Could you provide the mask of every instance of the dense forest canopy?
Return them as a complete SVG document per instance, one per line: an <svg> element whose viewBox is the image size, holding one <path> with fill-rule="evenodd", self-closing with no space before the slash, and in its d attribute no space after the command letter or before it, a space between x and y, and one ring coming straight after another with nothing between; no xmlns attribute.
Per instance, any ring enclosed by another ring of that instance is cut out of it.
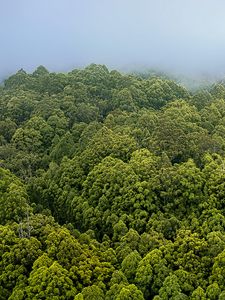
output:
<svg viewBox="0 0 225 300"><path fill-rule="evenodd" d="M110 71L103 65L92 64L84 69L76 69L66 74L49 72L44 66L38 67L32 74L28 74L22 69L7 79L0 88L0 252L0 299L18 300L41 299L92 300L145 300L225 299L225 85L222 81L193 93L174 81L164 77L122 74L115 70Z"/></svg>

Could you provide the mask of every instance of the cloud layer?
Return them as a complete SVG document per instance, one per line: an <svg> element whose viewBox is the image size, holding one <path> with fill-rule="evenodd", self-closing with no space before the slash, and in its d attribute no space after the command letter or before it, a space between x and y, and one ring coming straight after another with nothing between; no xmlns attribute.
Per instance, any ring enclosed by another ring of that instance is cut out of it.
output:
<svg viewBox="0 0 225 300"><path fill-rule="evenodd" d="M93 62L103 64L117 68L145 66L186 73L196 73L203 72L211 74L225 73L225 2L221 0L91 0L41 0L37 1L25 0L9 0L1 2L0 21L1 46L0 57L0 76L4 76L21 68L31 71L37 66L41 64L54 71L66 71L78 66L83 66Z"/></svg>

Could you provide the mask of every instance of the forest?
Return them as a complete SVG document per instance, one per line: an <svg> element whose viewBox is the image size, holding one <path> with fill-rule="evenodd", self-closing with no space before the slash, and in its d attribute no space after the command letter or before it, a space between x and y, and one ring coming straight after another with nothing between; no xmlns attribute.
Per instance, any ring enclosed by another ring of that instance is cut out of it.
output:
<svg viewBox="0 0 225 300"><path fill-rule="evenodd" d="M225 300L225 82L221 81L194 91L188 89L172 80L158 76L143 76L139 74L123 74L115 70L108 70L106 66L92 64L82 69L75 69L67 73L51 73L44 66L40 66L30 75L22 69L4 81L0 88L0 291L0 300L145 300L187 300Z"/></svg>

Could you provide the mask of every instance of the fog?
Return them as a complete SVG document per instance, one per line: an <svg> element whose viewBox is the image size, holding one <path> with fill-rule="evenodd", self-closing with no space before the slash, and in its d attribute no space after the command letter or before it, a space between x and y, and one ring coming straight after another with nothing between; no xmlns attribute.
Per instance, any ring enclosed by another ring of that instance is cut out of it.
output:
<svg viewBox="0 0 225 300"><path fill-rule="evenodd" d="M0 0L0 34L1 38L0 57L0 79L22 68L29 72L33 71L38 65L44 65L51 71L67 71L77 67L82 67L92 63L106 64L110 68L118 68L123 70L139 68L154 68L172 72L177 72L185 74L207 74L211 76L225 74L225 0L219 0L71 0Z"/></svg>

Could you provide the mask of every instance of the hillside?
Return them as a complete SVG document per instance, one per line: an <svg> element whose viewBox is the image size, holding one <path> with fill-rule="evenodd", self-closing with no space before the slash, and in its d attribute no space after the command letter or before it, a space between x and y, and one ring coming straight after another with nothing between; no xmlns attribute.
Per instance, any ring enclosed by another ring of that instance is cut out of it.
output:
<svg viewBox="0 0 225 300"><path fill-rule="evenodd" d="M0 88L0 237L0 299L18 300L41 299L92 300L110 300L225 299L225 84L221 82L193 92L166 77L122 74L115 70L109 71L106 66L93 64L83 69L75 69L68 73L51 73L43 66L38 67L32 74L28 74L22 69L8 78Z"/></svg>

